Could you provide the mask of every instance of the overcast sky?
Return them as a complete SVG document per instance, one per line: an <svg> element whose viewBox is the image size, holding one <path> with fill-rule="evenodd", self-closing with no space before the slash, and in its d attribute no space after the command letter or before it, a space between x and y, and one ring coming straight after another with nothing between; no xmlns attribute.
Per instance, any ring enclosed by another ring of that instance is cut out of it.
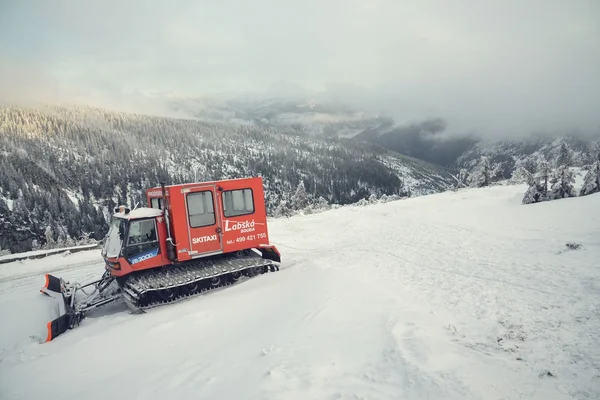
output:
<svg viewBox="0 0 600 400"><path fill-rule="evenodd" d="M344 85L348 98L386 111L404 122L430 117L445 117L455 129L487 130L495 133L552 129L600 130L600 0L451 0L428 1L374 0L218 0L62 1L0 0L1 91L33 96L43 90L80 96L118 96L132 91L151 92L172 92L190 95L265 89L274 83L292 83L316 90Z"/></svg>

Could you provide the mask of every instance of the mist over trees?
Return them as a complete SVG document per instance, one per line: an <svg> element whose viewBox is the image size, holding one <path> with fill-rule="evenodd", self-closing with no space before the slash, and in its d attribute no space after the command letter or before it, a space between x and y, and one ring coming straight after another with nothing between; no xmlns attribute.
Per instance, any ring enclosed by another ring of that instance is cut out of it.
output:
<svg viewBox="0 0 600 400"><path fill-rule="evenodd" d="M457 158L479 141L477 138L467 136L457 137L448 137L444 135L447 124L441 117L406 126L394 127L387 130L379 128L380 129L367 130L356 136L357 139L367 141L412 157L418 158L429 162L444 166L449 166L456 162Z"/></svg>

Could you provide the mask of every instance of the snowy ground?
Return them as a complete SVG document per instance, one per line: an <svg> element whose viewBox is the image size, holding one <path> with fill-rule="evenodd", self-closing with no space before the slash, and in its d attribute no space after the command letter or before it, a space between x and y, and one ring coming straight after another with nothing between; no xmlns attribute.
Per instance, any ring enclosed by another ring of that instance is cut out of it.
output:
<svg viewBox="0 0 600 400"><path fill-rule="evenodd" d="M98 247L98 244L87 244L89 245L84 245L62 248L58 249L42 250L36 250L27 252L12 254L5 255L0 257L0 264L5 263L27 259L34 258L42 258L47 256L56 254L61 253L69 252L73 253Z"/></svg>
<svg viewBox="0 0 600 400"><path fill-rule="evenodd" d="M59 276L89 280L103 273L98 251L0 265L0 313L3 328L0 343L0 398L4 400L41 398L82 399L132 398L267 399L595 399L600 398L600 195L521 206L524 185L451 192L366 207L351 207L271 222L271 237L284 256L282 270L197 298L132 316L120 304L91 316L82 325L45 345L28 336L43 333L45 299L38 291L43 282L42 271L60 269ZM580 250L568 250L566 242L580 243Z"/></svg>

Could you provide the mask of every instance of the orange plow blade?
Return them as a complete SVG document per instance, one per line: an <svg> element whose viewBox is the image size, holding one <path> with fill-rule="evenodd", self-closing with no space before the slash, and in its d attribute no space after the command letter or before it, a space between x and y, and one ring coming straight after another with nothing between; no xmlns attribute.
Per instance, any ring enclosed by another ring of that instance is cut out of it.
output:
<svg viewBox="0 0 600 400"><path fill-rule="evenodd" d="M80 318L72 307L71 300L71 295L65 292L65 284L61 279L49 274L45 274L45 286L39 291L54 300L56 304L54 310L56 311L57 317L51 321L47 322L47 332L46 341L47 343L74 326L75 323L79 321Z"/></svg>

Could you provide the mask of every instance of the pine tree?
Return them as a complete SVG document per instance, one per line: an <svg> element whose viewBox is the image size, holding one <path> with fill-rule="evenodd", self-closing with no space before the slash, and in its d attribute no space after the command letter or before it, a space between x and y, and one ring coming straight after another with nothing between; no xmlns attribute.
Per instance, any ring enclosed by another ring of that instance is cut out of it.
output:
<svg viewBox="0 0 600 400"><path fill-rule="evenodd" d="M564 141L562 141L558 156L556 162L556 167L564 166L568 167L571 166L572 160L572 158L570 150Z"/></svg>
<svg viewBox="0 0 600 400"><path fill-rule="evenodd" d="M547 198L543 192L543 186L536 182L529 186L526 192L522 201L522 204L528 204L541 202L547 200Z"/></svg>
<svg viewBox="0 0 600 400"><path fill-rule="evenodd" d="M482 187L489 186L491 182L492 172L492 167L488 157L483 156L478 166L473 173L470 180L471 186L478 187Z"/></svg>
<svg viewBox="0 0 600 400"><path fill-rule="evenodd" d="M582 196L588 195L600 192L600 152L599 152L596 160L591 166L584 178L584 182L580 191L579 195Z"/></svg>
<svg viewBox="0 0 600 400"><path fill-rule="evenodd" d="M528 183L528 188L522 200L522 204L529 204L536 203L548 200L547 196L545 192L544 186L538 182L532 174L524 168L520 167L518 174L526 179L527 185Z"/></svg>
<svg viewBox="0 0 600 400"><path fill-rule="evenodd" d="M575 181L573 174L566 165L561 165L555 172L551 180L552 186L548 195L548 198L551 200L567 198L576 196L574 187L572 185Z"/></svg>
<svg viewBox="0 0 600 400"><path fill-rule="evenodd" d="M453 176L453 177L455 181L453 185L454 190L461 188L466 187L468 187L469 178L469 174L467 170L465 168L461 168L457 176Z"/></svg>
<svg viewBox="0 0 600 400"><path fill-rule="evenodd" d="M44 245L44 249L53 249L55 246L54 233L53 233L51 225L47 225L44 235L46 240L46 244Z"/></svg>
<svg viewBox="0 0 600 400"><path fill-rule="evenodd" d="M543 182L543 191L544 195L547 195L548 189L548 181L552 172L550 164L545 158L539 157L537 164L537 171L538 171L537 175Z"/></svg>
<svg viewBox="0 0 600 400"><path fill-rule="evenodd" d="M497 182L503 179L504 177L504 168L502 164L498 163L493 166L490 176L490 181L493 182Z"/></svg>
<svg viewBox="0 0 600 400"><path fill-rule="evenodd" d="M530 173L533 174L537 171L537 166L535 162L531 157L528 157L523 160L521 160L518 164Z"/></svg>
<svg viewBox="0 0 600 400"><path fill-rule="evenodd" d="M299 210L303 209L309 205L309 198L303 180L300 180L295 192L291 199L291 205L294 210Z"/></svg>

